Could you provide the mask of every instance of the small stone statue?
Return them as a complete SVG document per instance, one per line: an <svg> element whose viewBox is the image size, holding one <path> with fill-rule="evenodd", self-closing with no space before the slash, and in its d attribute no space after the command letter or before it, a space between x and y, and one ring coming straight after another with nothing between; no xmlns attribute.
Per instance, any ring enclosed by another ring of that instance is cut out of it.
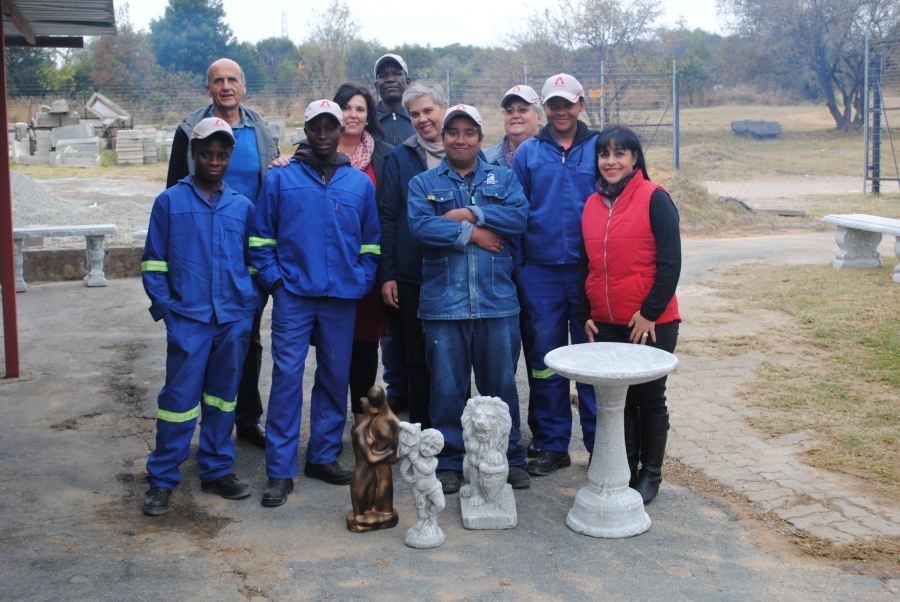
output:
<svg viewBox="0 0 900 602"><path fill-rule="evenodd" d="M360 399L362 412L358 417L352 431L356 464L352 473L350 486L352 509L346 516L347 528L355 532L361 532L394 527L398 522L398 516L393 507L393 486L391 466L398 460L397 451L399 440L400 423L387 402L384 390L376 385L369 390L367 396Z"/></svg>
<svg viewBox="0 0 900 602"><path fill-rule="evenodd" d="M516 527L517 522L515 500L511 486L506 483L509 469L506 453L511 425L511 419L508 407L502 398L479 396L468 400L462 416L463 437L466 454L463 461L463 475L466 482L461 489L461 507L464 527L470 529L504 529Z"/></svg>
<svg viewBox="0 0 900 602"><path fill-rule="evenodd" d="M400 422L400 445L398 454L402 459L400 467L401 476L409 484L415 499L417 518L416 524L408 529L405 538L406 546L420 549L437 547L443 543L446 538L437 523L437 514L445 508L445 501L441 484L435 475L438 462L436 456L444 446L444 436L435 429L427 429L423 432L419 423Z"/></svg>

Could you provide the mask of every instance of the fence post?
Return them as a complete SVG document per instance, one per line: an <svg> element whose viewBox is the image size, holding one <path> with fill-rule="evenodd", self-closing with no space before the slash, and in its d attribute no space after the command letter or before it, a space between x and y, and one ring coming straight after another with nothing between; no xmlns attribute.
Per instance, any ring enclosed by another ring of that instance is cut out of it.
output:
<svg viewBox="0 0 900 602"><path fill-rule="evenodd" d="M605 84L605 63L602 59L600 62L600 87L601 91L600 102L600 129L602 130L605 126L606 115L605 112L605 99L607 91Z"/></svg>
<svg viewBox="0 0 900 602"><path fill-rule="evenodd" d="M680 85L677 67L677 62L673 59L672 64L673 83L672 87L673 93L673 170L677 172L680 168Z"/></svg>
<svg viewBox="0 0 900 602"><path fill-rule="evenodd" d="M882 62L883 56L880 52L874 55L875 63L873 74L873 97L872 154L872 194L880 194L880 173L881 151L881 114L882 110L881 83L883 64Z"/></svg>
<svg viewBox="0 0 900 602"><path fill-rule="evenodd" d="M529 85L528 82L528 67L527 60L523 65L523 84L525 85Z"/></svg>
<svg viewBox="0 0 900 602"><path fill-rule="evenodd" d="M866 31L864 42L864 87L863 91L864 143L864 163L863 194L867 193L867 185L869 174L869 83L870 57L870 32Z"/></svg>
<svg viewBox="0 0 900 602"><path fill-rule="evenodd" d="M453 104L450 99L451 99L451 82L450 71L449 68L446 72L447 94L448 107Z"/></svg>

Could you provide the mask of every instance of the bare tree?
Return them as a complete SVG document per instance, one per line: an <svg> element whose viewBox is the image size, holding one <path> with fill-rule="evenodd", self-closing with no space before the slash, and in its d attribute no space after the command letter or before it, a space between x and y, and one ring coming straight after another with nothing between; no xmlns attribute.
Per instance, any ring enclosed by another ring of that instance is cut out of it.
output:
<svg viewBox="0 0 900 602"><path fill-rule="evenodd" d="M844 130L861 126L864 118L862 103L865 68L863 52L865 34L869 31L876 40L884 36L900 34L900 7L895 0L719 0L720 10L735 17L737 31L742 34L759 38L758 47L774 59L773 63L793 65L794 69L807 68L813 73L817 88L838 128Z"/></svg>

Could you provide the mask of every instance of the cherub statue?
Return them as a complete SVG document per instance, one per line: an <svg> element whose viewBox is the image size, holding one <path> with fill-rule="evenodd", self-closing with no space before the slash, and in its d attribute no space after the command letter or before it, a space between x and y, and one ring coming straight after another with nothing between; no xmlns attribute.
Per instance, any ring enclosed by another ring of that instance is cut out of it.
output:
<svg viewBox="0 0 900 602"><path fill-rule="evenodd" d="M348 530L362 532L396 526L399 517L393 508L393 485L391 467L398 460L397 451L399 441L400 423L387 402L384 389L376 385L371 388L366 397L359 399L362 411L353 428L353 444L356 460L350 483L352 508L346 518Z"/></svg>
<svg viewBox="0 0 900 602"><path fill-rule="evenodd" d="M511 420L508 407L501 398L480 396L468 400L461 419L466 456L463 461L463 473L466 483L461 489L463 523L466 528L510 528L516 525L515 501L511 488L506 482L509 470L506 453L511 425Z"/></svg>
<svg viewBox="0 0 900 602"><path fill-rule="evenodd" d="M445 501L440 481L436 478L435 473L438 462L435 456L442 450L444 443L443 435L435 429L427 429L423 432L419 423L400 422L400 445L398 454L401 458L400 472L403 479L409 484L415 499L417 518L417 523L406 531L405 544L415 548L431 548L442 544L445 538L444 534L437 523L437 514L445 508Z"/></svg>

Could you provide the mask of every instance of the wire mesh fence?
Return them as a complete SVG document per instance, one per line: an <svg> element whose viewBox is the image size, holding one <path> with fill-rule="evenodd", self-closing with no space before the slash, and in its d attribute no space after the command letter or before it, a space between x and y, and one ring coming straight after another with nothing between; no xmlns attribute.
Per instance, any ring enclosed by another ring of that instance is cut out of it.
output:
<svg viewBox="0 0 900 602"><path fill-rule="evenodd" d="M865 149L865 170L864 191L870 191L876 194L888 190L892 191L900 190L900 170L897 165L900 161L900 37L872 42L867 40L866 49L866 65L868 66L865 78L866 93L864 99L866 110L866 116L864 129ZM890 188L885 187L886 182L890 184Z"/></svg>
<svg viewBox="0 0 900 602"><path fill-rule="evenodd" d="M659 146L673 147L674 134L677 130L677 91L675 71L654 70L609 72L600 64L572 72L584 86L586 97L585 119L595 130L611 123L627 125L637 131L646 147ZM190 78L178 76L161 85L111 83L97 90L129 111L135 124L172 129L185 115L209 102L203 77ZM485 144L494 144L503 137L503 123L499 102L505 92L514 85L524 83L533 86L539 93L545 80L560 70L550 66L511 66L505 74L490 78L446 71L438 81L446 88L451 104L463 102L479 107L485 122ZM306 105L322 95L327 86L325 81L308 79L291 84L248 92L243 102L262 112L266 117L284 122L289 129L301 126ZM41 96L18 96L10 99L11 121L28 121L41 107L61 98L66 99L71 110L82 112L91 92L77 93L59 91ZM370 74L362 74L355 81L366 82Z"/></svg>

